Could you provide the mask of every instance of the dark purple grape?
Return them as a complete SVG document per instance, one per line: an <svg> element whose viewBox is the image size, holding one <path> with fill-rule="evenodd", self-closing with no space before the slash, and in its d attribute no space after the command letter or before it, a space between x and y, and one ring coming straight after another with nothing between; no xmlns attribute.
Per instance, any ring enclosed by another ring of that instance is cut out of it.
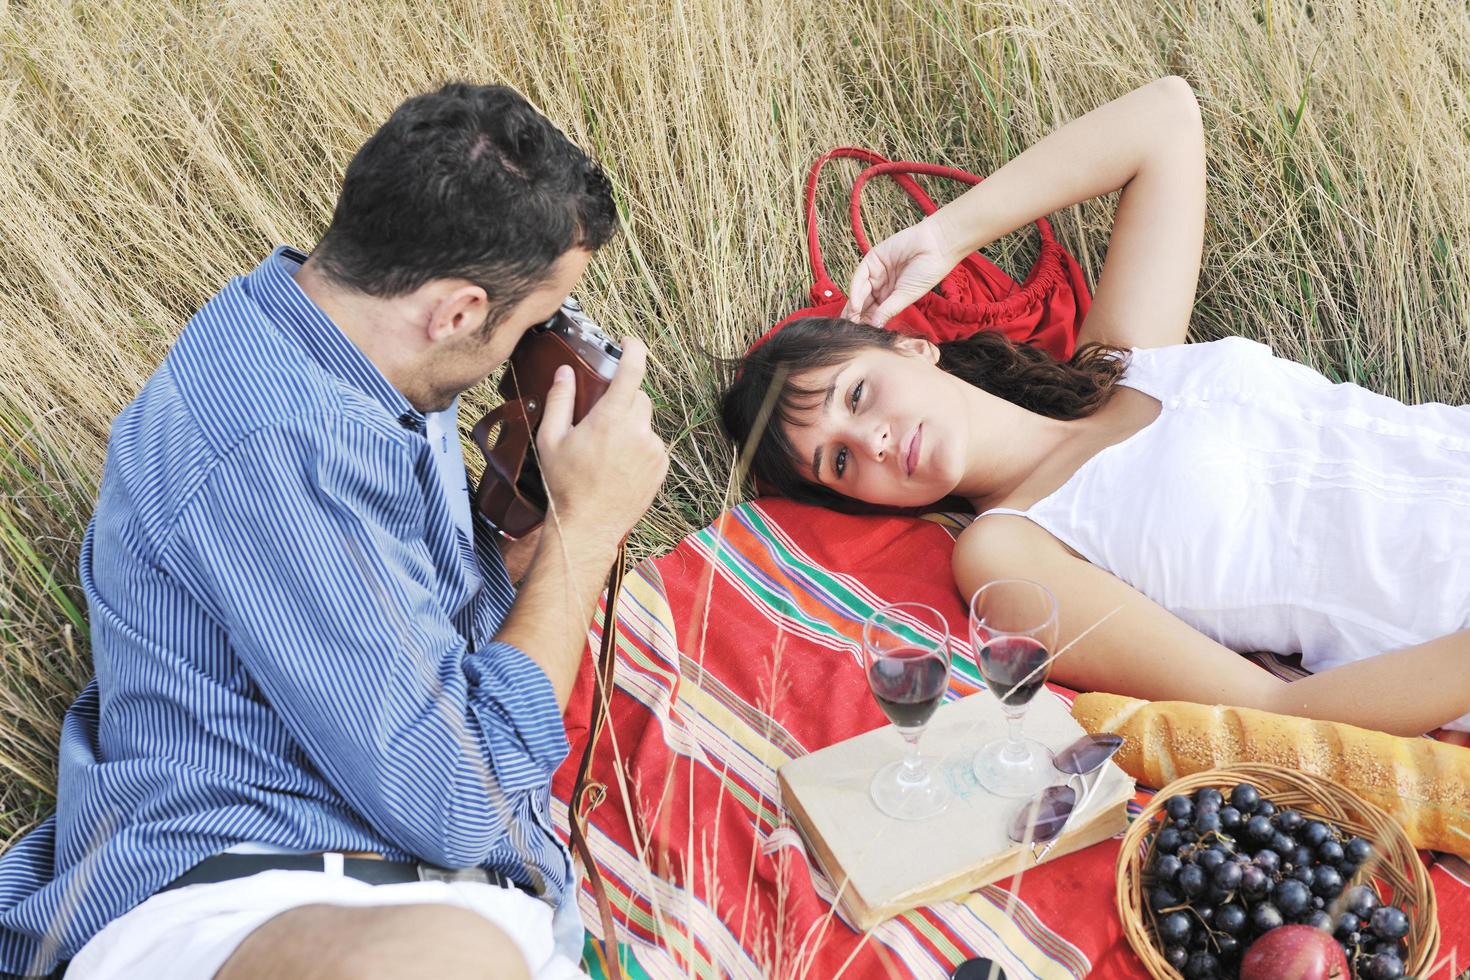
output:
<svg viewBox="0 0 1470 980"><path fill-rule="evenodd" d="M1165 948L1164 953L1165 958L1171 967L1177 970L1182 970L1188 960L1189 952L1182 946L1177 945Z"/></svg>
<svg viewBox="0 0 1470 980"><path fill-rule="evenodd" d="M1183 904L1183 898L1170 888L1163 885L1153 888L1150 894L1150 907L1156 912L1161 912L1166 909L1178 906Z"/></svg>
<svg viewBox="0 0 1470 980"><path fill-rule="evenodd" d="M1208 834L1217 833L1222 829L1222 822L1218 812L1206 810L1197 814L1195 818L1195 828L1202 837Z"/></svg>
<svg viewBox="0 0 1470 980"><path fill-rule="evenodd" d="M1305 819L1299 812L1289 809L1278 811L1273 818L1274 825L1281 830L1289 834L1293 833L1305 824Z"/></svg>
<svg viewBox="0 0 1470 980"><path fill-rule="evenodd" d="M1407 935L1410 929L1410 923L1406 914L1399 908L1392 906L1382 906L1374 910L1369 920L1370 924L1369 928L1376 937L1383 940L1398 940Z"/></svg>
<svg viewBox="0 0 1470 980"><path fill-rule="evenodd" d="M1224 794L1216 787L1202 787L1194 792L1194 802L1197 808L1202 804L1208 807L1212 806L1218 810L1224 803Z"/></svg>
<svg viewBox="0 0 1470 980"><path fill-rule="evenodd" d="M1404 976L1404 965L1401 959L1389 953L1377 953L1362 961L1360 968L1360 973L1364 980L1401 980Z"/></svg>
<svg viewBox="0 0 1470 980"><path fill-rule="evenodd" d="M1256 805L1255 813L1269 818L1277 812L1277 807L1269 800L1263 799Z"/></svg>
<svg viewBox="0 0 1470 980"><path fill-rule="evenodd" d="M1165 915L1159 919L1157 928L1159 940L1166 945L1175 945L1182 944L1188 940L1192 927L1192 921L1189 915L1182 911L1176 911Z"/></svg>
<svg viewBox="0 0 1470 980"><path fill-rule="evenodd" d="M1176 882L1180 891L1186 896L1192 898L1202 894L1206 888L1208 876L1205 869L1197 865L1186 865L1181 871Z"/></svg>
<svg viewBox="0 0 1470 980"><path fill-rule="evenodd" d="M1241 830L1244 824L1244 818L1239 809L1230 804L1221 808L1218 814L1222 830L1227 833L1233 834Z"/></svg>
<svg viewBox="0 0 1470 980"><path fill-rule="evenodd" d="M1186 980L1213 980L1220 975L1220 963L1216 956L1204 951L1192 953L1186 963L1183 973Z"/></svg>
<svg viewBox="0 0 1470 980"><path fill-rule="evenodd" d="M1200 926L1194 929L1186 946L1189 950L1194 951L1207 950L1210 946L1210 932L1207 927Z"/></svg>
<svg viewBox="0 0 1470 980"><path fill-rule="evenodd" d="M1216 906L1229 901L1235 896L1235 890L1231 889L1222 888L1212 882L1208 887L1204 896L1204 900L1212 906Z"/></svg>
<svg viewBox="0 0 1470 980"><path fill-rule="evenodd" d="M1342 942L1350 935L1356 935L1359 925L1359 918L1349 910L1338 914L1334 921L1333 935Z"/></svg>
<svg viewBox="0 0 1470 980"><path fill-rule="evenodd" d="M1310 887L1315 878L1314 869L1308 865L1304 867L1294 867L1289 874L1290 878L1301 882Z"/></svg>
<svg viewBox="0 0 1470 980"><path fill-rule="evenodd" d="M1228 960L1240 950L1240 941L1236 936L1227 934L1217 934L1214 938L1215 945L1219 956L1222 961Z"/></svg>
<svg viewBox="0 0 1470 980"><path fill-rule="evenodd" d="M1281 860L1279 855L1271 850L1261 850L1255 854L1253 862L1268 874L1272 874L1280 870Z"/></svg>
<svg viewBox="0 0 1470 980"><path fill-rule="evenodd" d="M1407 950L1406 944L1401 940L1397 941L1379 941L1372 944L1371 954L1387 953L1396 957L1402 960L1406 958Z"/></svg>
<svg viewBox="0 0 1470 980"><path fill-rule="evenodd" d="M1183 843L1182 836L1178 829L1171 827L1166 827L1159 832L1155 845L1156 851L1161 854L1175 854Z"/></svg>
<svg viewBox="0 0 1470 980"><path fill-rule="evenodd" d="M1243 872L1241 866L1232 862L1225 862L1213 871L1212 884L1227 893L1240 887L1243 877Z"/></svg>
<svg viewBox="0 0 1470 980"><path fill-rule="evenodd" d="M1335 897L1342 892L1344 884L1341 874L1336 868L1325 865L1320 865L1313 869L1313 879L1311 883L1311 888L1314 894L1330 899Z"/></svg>
<svg viewBox="0 0 1470 980"><path fill-rule="evenodd" d="M1267 843L1271 841L1275 833L1268 818L1260 815L1256 815L1250 818L1246 825L1245 831L1248 838L1259 843Z"/></svg>
<svg viewBox="0 0 1470 980"><path fill-rule="evenodd" d="M1193 817L1172 819L1171 825L1184 832L1192 831L1192 823Z"/></svg>
<svg viewBox="0 0 1470 980"><path fill-rule="evenodd" d="M1162 883L1172 882L1177 876L1183 865L1182 861L1174 854L1165 854L1156 858L1153 864L1153 874L1156 881Z"/></svg>
<svg viewBox="0 0 1470 980"><path fill-rule="evenodd" d="M1278 907L1270 902L1261 902L1251 909L1250 916L1252 926L1257 933L1263 933L1284 924L1284 919Z"/></svg>
<svg viewBox="0 0 1470 980"><path fill-rule="evenodd" d="M1169 817L1176 821L1187 820L1192 817L1194 810L1193 804L1188 796L1180 795L1175 795L1166 800L1164 808Z"/></svg>
<svg viewBox="0 0 1470 980"><path fill-rule="evenodd" d="M1270 842L1270 849L1278 853L1284 862L1292 862L1297 846L1294 838L1282 832L1274 832Z"/></svg>
<svg viewBox="0 0 1470 980"><path fill-rule="evenodd" d="M1351 880L1358 870L1358 865L1352 862L1344 860L1338 866L1345 880Z"/></svg>
<svg viewBox="0 0 1470 980"><path fill-rule="evenodd" d="M1330 914L1320 909L1317 909L1309 914L1303 922L1325 933L1331 933L1333 930L1333 920Z"/></svg>
<svg viewBox="0 0 1470 980"><path fill-rule="evenodd" d="M1304 845L1298 844L1295 849L1291 858L1291 863L1295 866L1299 867L1310 866L1313 864L1313 855L1312 850Z"/></svg>
<svg viewBox="0 0 1470 980"><path fill-rule="evenodd" d="M1258 866L1252 865L1243 868L1241 876L1240 891L1247 898L1252 900L1265 896L1270 890L1270 880L1264 871Z"/></svg>
<svg viewBox="0 0 1470 980"><path fill-rule="evenodd" d="M1353 837L1343 848L1346 858L1355 864L1361 865L1369 861L1373 853L1373 848L1370 842L1360 837Z"/></svg>
<svg viewBox="0 0 1470 980"><path fill-rule="evenodd" d="M1340 867L1344 860L1344 848L1337 842L1329 839L1316 848L1316 860L1322 864L1336 867Z"/></svg>
<svg viewBox="0 0 1470 980"><path fill-rule="evenodd" d="M1212 923L1216 905L1210 904L1208 905L1196 905L1194 910L1199 919L1208 927Z"/></svg>
<svg viewBox="0 0 1470 980"><path fill-rule="evenodd" d="M1232 788L1230 795L1230 804L1243 813L1252 813L1260 800L1259 791L1252 785L1248 783L1241 783Z"/></svg>
<svg viewBox="0 0 1470 980"><path fill-rule="evenodd" d="M1308 911L1311 906L1311 894L1307 887L1302 883L1292 879L1288 879L1281 882L1275 890L1273 898L1274 903L1282 915L1288 917L1300 915Z"/></svg>
<svg viewBox="0 0 1470 980"><path fill-rule="evenodd" d="M1220 849L1212 847L1196 855L1195 863L1208 872L1213 872L1228 861L1227 855Z"/></svg>
<svg viewBox="0 0 1470 980"><path fill-rule="evenodd" d="M1299 839L1308 846L1314 848L1320 847L1331 836L1331 830L1326 824L1315 820L1309 820L1303 826L1301 830L1297 835Z"/></svg>
<svg viewBox="0 0 1470 980"><path fill-rule="evenodd" d="M1238 904L1230 903L1221 906L1216 910L1213 923L1216 929L1231 935L1240 935L1245 929L1249 918L1244 908Z"/></svg>

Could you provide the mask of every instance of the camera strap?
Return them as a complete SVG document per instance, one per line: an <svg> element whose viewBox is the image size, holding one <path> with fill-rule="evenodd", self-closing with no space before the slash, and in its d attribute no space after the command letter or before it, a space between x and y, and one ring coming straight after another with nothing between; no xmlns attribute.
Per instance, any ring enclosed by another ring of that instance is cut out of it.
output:
<svg viewBox="0 0 1470 980"><path fill-rule="evenodd" d="M602 945L609 980L621 980L622 972L618 954L617 932L606 887L587 841L584 825L592 810L601 804L606 795L606 785L588 779L594 753L607 720L613 687L617 631L617 607L625 566L625 543L620 543L608 580L599 658L594 674L594 688L587 742L577 773L568 809L569 834L571 843L581 861L597 905L603 932Z"/></svg>

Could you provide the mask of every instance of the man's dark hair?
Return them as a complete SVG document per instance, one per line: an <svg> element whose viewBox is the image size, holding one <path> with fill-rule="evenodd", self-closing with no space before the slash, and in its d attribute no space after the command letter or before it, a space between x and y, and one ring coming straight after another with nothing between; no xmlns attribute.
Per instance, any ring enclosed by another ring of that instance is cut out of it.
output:
<svg viewBox="0 0 1470 980"><path fill-rule="evenodd" d="M517 92L506 86L483 86L457 82L404 101L356 153L348 166L332 220L313 255L329 279L371 296L390 297L405 294L436 278L463 278L487 290L492 326L545 280L555 260L573 247L596 251L617 229L610 186L601 168Z"/></svg>

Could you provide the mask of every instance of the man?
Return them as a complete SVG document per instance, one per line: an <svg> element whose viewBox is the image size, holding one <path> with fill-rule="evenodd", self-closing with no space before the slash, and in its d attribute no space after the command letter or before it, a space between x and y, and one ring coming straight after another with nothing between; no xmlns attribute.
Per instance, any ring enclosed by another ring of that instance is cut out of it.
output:
<svg viewBox="0 0 1470 980"><path fill-rule="evenodd" d="M488 523L470 511L455 417L458 395L500 366L526 330L554 315L616 223L609 187L599 168L511 89L453 84L403 103L351 160L329 230L310 257L281 247L199 310L142 392L114 423L97 510L82 547L81 576L90 607L96 676L68 712L63 728L57 813L0 857L0 972L43 975L70 957L69 977L573 976L582 938L572 866L549 818L549 781L569 749L560 716L585 647L588 622L618 543L649 505L668 467L641 384L647 349L630 339L612 386L580 425L570 425L574 382L564 370L548 396L537 449L554 510L515 593Z"/></svg>

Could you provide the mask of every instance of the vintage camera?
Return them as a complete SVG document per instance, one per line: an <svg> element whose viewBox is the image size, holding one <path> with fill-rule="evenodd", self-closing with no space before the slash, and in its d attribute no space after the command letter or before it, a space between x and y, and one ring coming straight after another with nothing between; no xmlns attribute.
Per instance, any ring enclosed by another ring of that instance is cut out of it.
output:
<svg viewBox="0 0 1470 980"><path fill-rule="evenodd" d="M573 421L579 423L605 391L616 370L622 352L584 312L575 299L570 297L556 314L525 333L511 355L498 387L504 401L475 424L471 436L487 461L475 499L476 507L505 535L513 539L525 536L544 521L548 505L543 479L536 461L533 441L557 367L568 363L577 377Z"/></svg>

